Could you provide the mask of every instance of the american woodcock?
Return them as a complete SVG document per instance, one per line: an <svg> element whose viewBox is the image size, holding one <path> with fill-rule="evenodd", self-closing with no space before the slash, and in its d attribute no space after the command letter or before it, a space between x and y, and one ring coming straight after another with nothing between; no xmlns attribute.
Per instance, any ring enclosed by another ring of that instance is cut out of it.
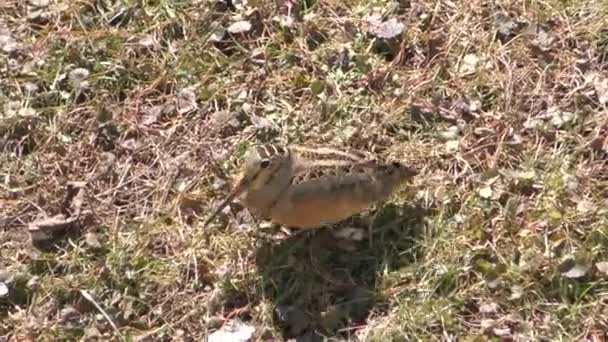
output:
<svg viewBox="0 0 608 342"><path fill-rule="evenodd" d="M351 149L337 149L326 147L310 147L294 145L285 146L268 144L256 146L248 151L244 157L241 175L232 191L205 222L205 226L215 218L235 197L240 196L243 204L255 216L290 228L311 229L338 222L363 211L375 204L386 200L398 187L417 174L417 170L400 162L385 160L373 154Z"/></svg>

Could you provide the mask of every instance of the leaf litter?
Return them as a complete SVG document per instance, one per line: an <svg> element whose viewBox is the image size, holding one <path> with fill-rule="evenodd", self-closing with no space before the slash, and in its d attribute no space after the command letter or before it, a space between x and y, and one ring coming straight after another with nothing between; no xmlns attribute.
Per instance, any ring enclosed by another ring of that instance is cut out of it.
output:
<svg viewBox="0 0 608 342"><path fill-rule="evenodd" d="M0 6L0 109L0 184L0 268L16 275L13 280L0 279L1 336L17 339L121 338L135 331L150 339L201 340L217 338L285 340L348 339L363 335L367 340L461 338L485 338L562 340L590 336L601 327L596 309L606 284L604 239L606 146L605 107L608 98L601 25L607 19L596 2L511 4L503 10L474 3L402 1L398 3L315 1L261 1L167 2L162 6L96 5L32 0L27 3L3 2ZM388 202L369 212L377 216L369 237L367 227L356 220L277 241L253 237L256 232L276 229L267 222L257 222L235 202L230 217L202 231L198 224L233 183L243 152L252 144L269 142L347 145L381 152L419 166L423 174ZM28 227L59 246L48 254L31 248L27 240ZM472 251L488 260L482 271L470 264ZM210 155L216 156L226 176L215 176ZM373 302L348 295L355 289L372 294ZM83 183L66 191L68 179ZM85 292L66 290L65 281ZM565 310L570 314L568 321L558 314ZM284 322L291 321L291 337ZM566 254L572 261L558 262Z"/></svg>

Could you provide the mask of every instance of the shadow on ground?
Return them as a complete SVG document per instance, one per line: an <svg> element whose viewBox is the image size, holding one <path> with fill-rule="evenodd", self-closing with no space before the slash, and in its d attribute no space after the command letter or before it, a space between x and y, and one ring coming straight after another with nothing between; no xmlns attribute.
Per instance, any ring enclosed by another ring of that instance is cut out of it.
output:
<svg viewBox="0 0 608 342"><path fill-rule="evenodd" d="M364 325L370 314L382 314L386 307L386 295L377 286L378 282L377 275L407 265L413 261L417 252L416 238L423 232L424 218L429 212L421 207L401 207L393 205L387 205L382 207L375 220L372 244L368 238L358 241L336 238L336 231L350 226L367 231L366 217L353 220L332 228L326 228L311 232L301 232L279 242L266 241L257 249L256 262L263 283L265 296L273 302L275 310L274 320L285 338L299 337L298 340L317 341L322 336L348 338Z"/></svg>

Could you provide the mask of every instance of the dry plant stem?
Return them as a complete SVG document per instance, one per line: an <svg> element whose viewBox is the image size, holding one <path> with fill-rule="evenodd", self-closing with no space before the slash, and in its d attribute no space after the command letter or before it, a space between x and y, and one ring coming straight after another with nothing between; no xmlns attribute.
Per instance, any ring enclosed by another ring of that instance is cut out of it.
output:
<svg viewBox="0 0 608 342"><path fill-rule="evenodd" d="M117 326L106 312L95 300L92 295L90 295L88 291L84 290L81 289L80 292L83 297L88 301L95 306L95 307L102 315L110 325L118 336L119 336L121 340L125 341L125 338L119 330Z"/></svg>

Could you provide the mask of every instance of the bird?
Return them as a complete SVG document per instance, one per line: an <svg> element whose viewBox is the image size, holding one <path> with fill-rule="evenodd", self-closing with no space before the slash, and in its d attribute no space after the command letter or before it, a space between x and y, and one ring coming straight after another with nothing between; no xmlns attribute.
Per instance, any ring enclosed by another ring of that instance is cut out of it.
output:
<svg viewBox="0 0 608 342"><path fill-rule="evenodd" d="M211 214L203 226L205 227L216 218L223 209L236 198L240 196L240 202L256 217L291 229L308 230L338 223L352 216L368 209L373 205L386 201L398 188L418 174L418 169L397 160L387 160L376 154L350 148L336 148L328 146L287 145L275 144L259 144L250 148L244 155L240 174L232 190Z"/></svg>

